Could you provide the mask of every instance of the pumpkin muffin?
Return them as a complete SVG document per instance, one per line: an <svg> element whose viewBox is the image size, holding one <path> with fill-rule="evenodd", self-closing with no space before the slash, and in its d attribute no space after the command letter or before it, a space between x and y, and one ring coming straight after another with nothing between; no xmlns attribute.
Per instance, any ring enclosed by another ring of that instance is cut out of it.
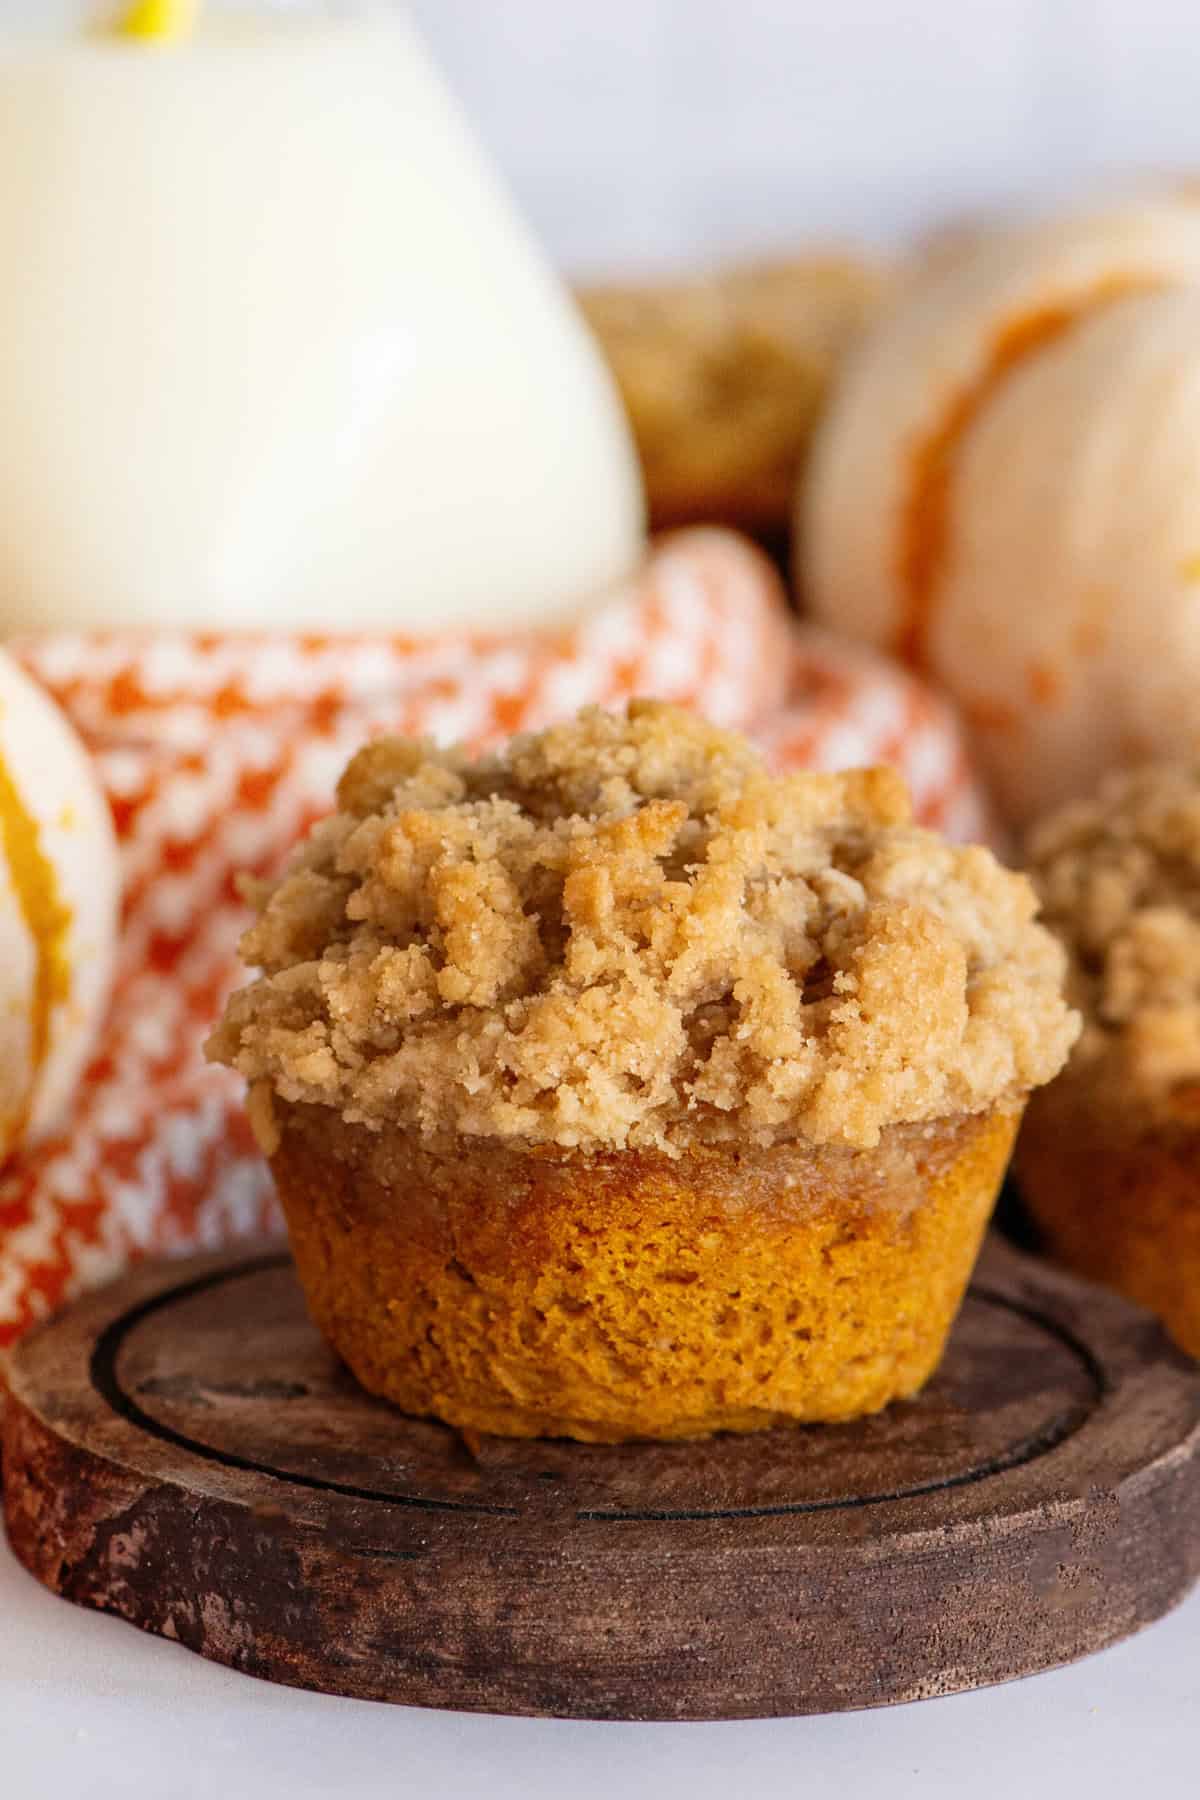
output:
<svg viewBox="0 0 1200 1800"><path fill-rule="evenodd" d="M616 716L593 709L481 760L413 741L378 740L355 757L339 786L339 812L317 828L278 883L255 888L258 917L242 946L259 977L233 997L210 1048L251 1083L251 1110L286 1212L299 1274L316 1322L367 1388L471 1431L603 1440L681 1437L859 1415L919 1389L936 1365L969 1277L1027 1093L1060 1069L1077 1028L1062 996L1063 952L1036 922L1033 889L982 849L956 849L910 824L905 789L889 770L773 777L747 742L675 709L645 701Z"/></svg>
<svg viewBox="0 0 1200 1800"><path fill-rule="evenodd" d="M1023 1195L1050 1248L1061 1260L1155 1310L1182 1347L1200 1357L1200 765L1153 765L1108 777L1093 799L1061 808L1033 833L1029 847L1031 871L1044 901L1047 922L1069 949L1069 990L1083 1014L1084 1028L1066 1070L1031 1103L1019 1141L1018 1170Z"/></svg>
<svg viewBox="0 0 1200 1800"><path fill-rule="evenodd" d="M834 381L849 351L882 308L889 283L881 269L847 256L813 254L634 284L587 287L577 296L619 383L641 460L652 526L724 522L774 539L788 532L799 475Z"/></svg>

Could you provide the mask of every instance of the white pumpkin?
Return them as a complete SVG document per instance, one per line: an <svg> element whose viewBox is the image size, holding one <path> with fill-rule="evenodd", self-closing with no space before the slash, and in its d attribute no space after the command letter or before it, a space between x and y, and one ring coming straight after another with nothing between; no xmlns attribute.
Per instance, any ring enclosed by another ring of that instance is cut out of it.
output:
<svg viewBox="0 0 1200 1800"><path fill-rule="evenodd" d="M50 1132L61 1120L93 1043L107 997L113 968L119 884L118 858L109 810L83 744L53 701L0 651L0 1163L19 1144Z"/></svg>
<svg viewBox="0 0 1200 1800"><path fill-rule="evenodd" d="M849 370L818 445L802 506L803 582L813 612L839 629L895 651L943 684L962 706L1002 807L1016 825L1091 785L1114 763L1200 750L1200 203L1170 194L982 239L912 283Z"/></svg>

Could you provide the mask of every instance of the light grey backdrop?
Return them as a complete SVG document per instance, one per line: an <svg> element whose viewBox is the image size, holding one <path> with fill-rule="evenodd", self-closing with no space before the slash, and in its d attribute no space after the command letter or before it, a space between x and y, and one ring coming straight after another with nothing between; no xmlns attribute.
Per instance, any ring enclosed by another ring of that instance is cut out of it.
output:
<svg viewBox="0 0 1200 1800"><path fill-rule="evenodd" d="M587 269L669 263L724 249L771 246L815 233L890 238L957 210L1080 187L1112 170L1200 168L1200 3L1196 0L410 0L410 7L528 212L560 260ZM0 23L77 11L90 0L0 0Z"/></svg>
<svg viewBox="0 0 1200 1800"><path fill-rule="evenodd" d="M719 248L771 245L809 233L843 232L889 238L950 211L1083 185L1110 169L1200 167L1200 9L1195 0L414 0L413 10L537 225L561 259L578 267L669 262Z"/></svg>

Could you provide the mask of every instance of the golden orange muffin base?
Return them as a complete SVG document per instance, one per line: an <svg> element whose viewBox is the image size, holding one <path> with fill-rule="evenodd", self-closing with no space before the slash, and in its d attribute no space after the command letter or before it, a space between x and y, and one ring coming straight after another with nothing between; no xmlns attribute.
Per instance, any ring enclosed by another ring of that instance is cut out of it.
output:
<svg viewBox="0 0 1200 1800"><path fill-rule="evenodd" d="M465 1141L439 1152L407 1134L347 1125L326 1108L274 1102L279 1139L272 1161L300 1277L314 1320L365 1387L414 1414L436 1416L460 1429L511 1436L563 1435L589 1441L697 1437L794 1421L841 1420L872 1412L920 1388L935 1369L963 1295L1011 1148L1018 1116L1014 1109L889 1129L876 1150L779 1143L767 1149L716 1147L673 1159L658 1151L581 1154Z"/></svg>
<svg viewBox="0 0 1200 1800"><path fill-rule="evenodd" d="M1180 1094L1174 1120L1160 1107L1152 1114L1132 1103L1120 1108L1105 1103L1084 1076L1070 1070L1031 1101L1017 1149L1017 1173L1023 1198L1043 1234L1049 1251L1066 1265L1113 1288L1157 1313L1181 1348L1200 1358L1200 1093Z"/></svg>

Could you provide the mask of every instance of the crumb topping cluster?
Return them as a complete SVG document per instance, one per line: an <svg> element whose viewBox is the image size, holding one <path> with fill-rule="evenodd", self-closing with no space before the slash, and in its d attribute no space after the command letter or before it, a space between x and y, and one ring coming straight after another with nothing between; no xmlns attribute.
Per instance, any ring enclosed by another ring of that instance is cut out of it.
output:
<svg viewBox="0 0 1200 1800"><path fill-rule="evenodd" d="M1060 808L1031 835L1029 849L1030 868L1043 899L1046 921L1069 948L1071 996L1084 1014L1084 1030L1076 1055L1077 1066L1104 1060L1113 1076L1150 1101L1200 1081L1200 764L1150 765L1107 777L1094 798Z"/></svg>
<svg viewBox="0 0 1200 1800"><path fill-rule="evenodd" d="M377 740L353 759L339 787L339 811L316 829L278 882L255 888L258 915L241 948L260 975L234 996L209 1048L267 1095L335 1107L348 1122L589 1149L656 1148L674 1154L700 1142L796 1139L871 1147L886 1126L1015 1103L1061 1068L1077 1026L1062 996L1063 951L1036 921L1033 888L982 848L958 849L911 825L904 785L888 770L773 776L745 740L662 703L634 702L624 716L593 709L479 761L417 741Z"/></svg>

